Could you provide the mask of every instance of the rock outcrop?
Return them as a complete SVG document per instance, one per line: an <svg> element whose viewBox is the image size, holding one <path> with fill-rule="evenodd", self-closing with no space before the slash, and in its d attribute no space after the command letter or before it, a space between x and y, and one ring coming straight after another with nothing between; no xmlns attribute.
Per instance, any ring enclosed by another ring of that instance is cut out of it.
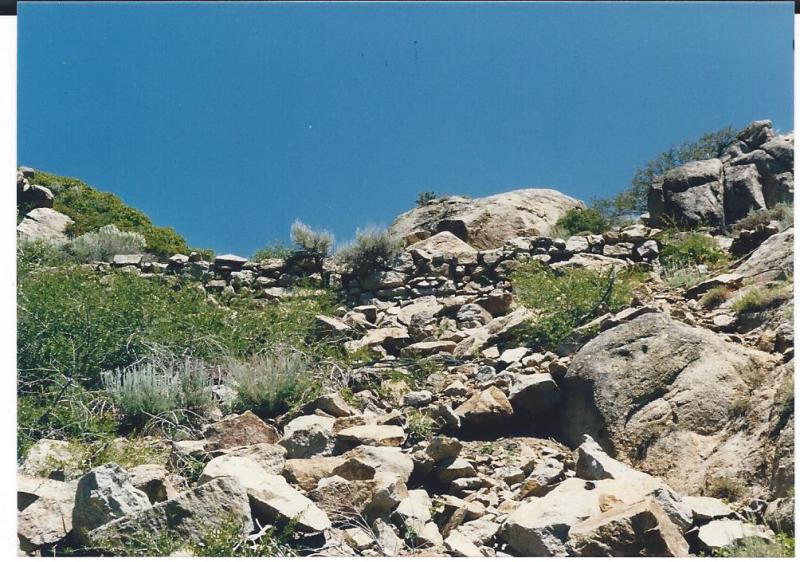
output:
<svg viewBox="0 0 800 562"><path fill-rule="evenodd" d="M580 202L551 189L523 189L473 200L463 197L448 197L427 203L399 216L390 227L390 232L411 244L428 238L438 233L449 232L476 249L485 250L501 247L506 241L520 236L529 237L546 235L558 219L568 210L583 207Z"/></svg>

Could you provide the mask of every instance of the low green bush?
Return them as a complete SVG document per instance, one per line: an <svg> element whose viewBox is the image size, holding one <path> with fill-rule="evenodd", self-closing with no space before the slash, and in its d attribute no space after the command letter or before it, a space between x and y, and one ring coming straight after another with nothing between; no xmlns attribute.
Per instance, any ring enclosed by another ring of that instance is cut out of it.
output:
<svg viewBox="0 0 800 562"><path fill-rule="evenodd" d="M264 247L254 252L250 259L255 262L264 261L270 259L284 259L290 255L292 251L292 247L279 242Z"/></svg>
<svg viewBox="0 0 800 562"><path fill-rule="evenodd" d="M403 246L402 241L383 230L372 227L357 232L355 241L341 248L336 254L337 261L352 275L365 275L378 270L390 264L401 253Z"/></svg>
<svg viewBox="0 0 800 562"><path fill-rule="evenodd" d="M660 258L663 265L674 264L695 265L699 264L708 265L723 265L727 260L727 255L718 245L714 238L700 231L679 232L670 229L664 233L661 240L662 246Z"/></svg>
<svg viewBox="0 0 800 562"><path fill-rule="evenodd" d="M700 306L706 309L712 309L716 308L726 301L732 291L727 286L721 285L713 288L707 291L699 301Z"/></svg>
<svg viewBox="0 0 800 562"><path fill-rule="evenodd" d="M260 533L258 538L252 538L245 533L241 523L231 516L220 525L207 528L197 542L190 547L193 555L201 557L288 557L296 554L290 545L296 522L292 520L280 528L271 527Z"/></svg>
<svg viewBox="0 0 800 562"><path fill-rule="evenodd" d="M434 426L434 421L431 416L423 412L414 411L407 415L406 420L406 424L408 439L413 443L430 439L433 434Z"/></svg>
<svg viewBox="0 0 800 562"><path fill-rule="evenodd" d="M611 221L603 214L598 210L594 208L588 208L586 209L571 209L564 214L556 223L556 228L561 230L569 236L581 234L601 234L607 232L612 226Z"/></svg>
<svg viewBox="0 0 800 562"><path fill-rule="evenodd" d="M529 260L516 269L512 276L512 284L520 302L534 312L535 317L529 324L524 336L530 344L552 351L578 327L609 311L614 312L629 306L636 289L643 282L644 274L633 270L616 273L612 270L607 273L581 268L566 268L556 271L536 260Z"/></svg>
<svg viewBox="0 0 800 562"><path fill-rule="evenodd" d="M792 536L782 533L778 533L770 540L766 540L760 537L754 536L746 537L737 541L731 546L721 548L713 550L713 556L718 557L728 557L749 559L752 558L765 558L794 557L795 553L795 540Z"/></svg>
<svg viewBox="0 0 800 562"><path fill-rule="evenodd" d="M775 287L754 287L750 289L734 301L731 306L732 310L738 314L758 312L771 308L777 305L791 297L791 286L779 286Z"/></svg>

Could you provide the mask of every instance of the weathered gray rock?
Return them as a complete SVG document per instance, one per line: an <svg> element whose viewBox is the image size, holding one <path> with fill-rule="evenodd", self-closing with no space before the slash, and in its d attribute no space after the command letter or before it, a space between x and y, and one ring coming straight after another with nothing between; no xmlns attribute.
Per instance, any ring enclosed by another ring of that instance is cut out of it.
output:
<svg viewBox="0 0 800 562"><path fill-rule="evenodd" d="M720 159L712 159L691 162L665 172L661 185L657 183L652 186L648 195L648 210L654 225L663 224L665 220L674 220L683 225L692 226L705 225L720 226L725 224L722 172L723 168Z"/></svg>
<svg viewBox="0 0 800 562"><path fill-rule="evenodd" d="M715 549L731 546L746 537L757 537L769 541L770 535L754 525L731 519L720 519L711 521L701 526L697 534L697 540L702 550L707 551L712 551Z"/></svg>
<svg viewBox="0 0 800 562"><path fill-rule="evenodd" d="M76 466L80 464L80 457L74 450L67 441L48 439L44 438L37 441L29 450L24 461L19 469L21 473L30 476L48 476L54 472L61 472L67 480L81 475Z"/></svg>
<svg viewBox="0 0 800 562"><path fill-rule="evenodd" d="M725 192L724 196L725 220L729 225L744 217L751 211L766 208L759 174L755 163L741 166L730 166L725 169Z"/></svg>
<svg viewBox="0 0 800 562"><path fill-rule="evenodd" d="M530 375L514 375L511 380L511 386L509 394L509 400L515 412L529 414L535 416L543 414L549 411L559 403L560 397L559 390L552 377L549 373L538 373Z"/></svg>
<svg viewBox="0 0 800 562"><path fill-rule="evenodd" d="M523 189L482 198L470 199L462 197L449 197L414 209L398 217L390 228L390 232L408 241L419 240L444 231L450 232L473 247L482 250L501 247L505 241L521 236L538 236L546 233L566 211L584 206L580 202L551 189Z"/></svg>
<svg viewBox="0 0 800 562"><path fill-rule="evenodd" d="M760 246L742 263L735 269L736 273L746 278L748 282L761 282L778 279L786 279L789 272L793 271L793 252L794 228L789 228L783 232L770 237Z"/></svg>
<svg viewBox="0 0 800 562"><path fill-rule="evenodd" d="M250 533L253 529L248 496L244 488L233 478L224 477L215 479L181 494L175 498L130 515L116 519L94 530L89 536L92 541L114 545L118 545L135 533L142 533L152 536L159 536L171 529L184 539L197 541L206 533L231 521L240 522L244 533Z"/></svg>
<svg viewBox="0 0 800 562"><path fill-rule="evenodd" d="M20 547L24 552L34 552L60 541L66 537L72 529L72 513L74 506L77 481L67 482L17 475L17 507L19 511L17 523L17 531Z"/></svg>
<svg viewBox="0 0 800 562"><path fill-rule="evenodd" d="M284 428L284 437L277 443L286 449L288 458L306 458L329 455L333 452L335 441L333 430L335 418L316 415L299 416L289 422Z"/></svg>
<svg viewBox="0 0 800 562"><path fill-rule="evenodd" d="M649 313L604 332L584 346L573 358L562 386L563 405L562 428L567 441L578 443L587 432L617 458L636 457L642 470L662 476L679 491L691 493L704 487L705 472L699 468L706 464L711 447L725 438L721 431L728 422L731 406L740 394L747 391L746 377L763 367L766 356L739 345L728 343L710 331L690 327L659 313Z"/></svg>
<svg viewBox="0 0 800 562"><path fill-rule="evenodd" d="M362 339L345 342L345 347L348 352L352 353L366 347L371 347L379 345L384 347L388 351L395 352L410 343L410 337L407 329L402 327L387 327L369 331Z"/></svg>
<svg viewBox="0 0 800 562"><path fill-rule="evenodd" d="M131 515L149 508L151 504L146 494L134 487L129 474L116 464L108 464L97 467L85 475L78 481L72 517L73 527L80 532L87 532L97 528L115 519Z"/></svg>
<svg viewBox="0 0 800 562"><path fill-rule="evenodd" d="M41 240L56 245L63 245L68 241L67 230L74 222L71 218L64 214L49 208L42 207L31 210L17 226L17 232L20 238L31 240Z"/></svg>

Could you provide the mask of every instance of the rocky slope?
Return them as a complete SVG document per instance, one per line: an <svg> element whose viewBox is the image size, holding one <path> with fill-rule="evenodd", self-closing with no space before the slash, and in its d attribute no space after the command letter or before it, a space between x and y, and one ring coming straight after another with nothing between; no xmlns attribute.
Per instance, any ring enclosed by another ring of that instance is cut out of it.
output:
<svg viewBox="0 0 800 562"><path fill-rule="evenodd" d="M694 163L669 172L652 187L650 213L642 222L596 235L552 239L543 234L561 213L581 204L556 192L521 191L476 201L459 199L432 203L399 217L393 228L408 244L394 264L367 276L350 277L329 260L321 265L302 253L257 263L228 254L206 263L197 255L176 255L164 262L123 254L93 268L123 270L143 276L184 276L198 280L210 296L229 292L277 302L291 294L300 281L313 279L343 291L348 303L336 316L318 316L319 332L337 336L349 352L369 349L373 360L350 373L352 394L330 393L307 403L290 415L265 421L251 412L212 421L193 440L152 439L169 455L163 461L124 469L112 464L71 472L68 443L41 439L18 467L19 548L34 555L54 545L119 544L138 532L157 537L170 529L191 540L232 518L247 531L291 522L297 551L324 555L591 556L682 556L713 551L746 540L774 541L774 532L793 533L794 440L792 293L755 312L734 305L749 292L784 287L793 270L793 228L771 223L737 231L733 240L722 228L711 232L721 247L739 250L724 271L707 272L685 287L671 284L660 258L666 217L686 225L701 219L719 227L791 198L791 136L776 136L767 122L757 122L743 131L724 159ZM634 267L647 271L647 279L627 308L599 315L556 352L530 346L520 334L536 312L521 305L510 280L515 268L533 258L553 269L588 268L606 272ZM63 220L37 208L18 227L21 235L51 237L63 230ZM399 376L427 359L434 367L418 386ZM186 463L197 463L200 477L190 483L178 474ZM709 306L704 296L723 289L727 297ZM426 433L415 427L421 416L434 422ZM49 473L55 459L62 468Z"/></svg>

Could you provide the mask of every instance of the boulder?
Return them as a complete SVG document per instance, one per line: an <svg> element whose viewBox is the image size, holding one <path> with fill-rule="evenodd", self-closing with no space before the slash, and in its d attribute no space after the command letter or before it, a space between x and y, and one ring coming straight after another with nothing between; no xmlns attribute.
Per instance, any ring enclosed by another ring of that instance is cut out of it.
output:
<svg viewBox="0 0 800 562"><path fill-rule="evenodd" d="M348 352L353 353L363 348L379 345L383 347L388 351L393 352L399 351L403 347L410 343L410 337L407 329L403 327L387 327L370 330L362 339L345 342L345 347Z"/></svg>
<svg viewBox="0 0 800 562"><path fill-rule="evenodd" d="M443 231L423 240L410 245L405 250L411 252L423 252L433 256L440 255L446 258L466 258L476 261L477 259L478 250L471 246L455 235L447 231Z"/></svg>
<svg viewBox="0 0 800 562"><path fill-rule="evenodd" d="M725 191L724 195L725 217L726 223L731 224L745 217L749 212L766 208L764 196L758 171L755 163L741 166L730 166L725 169Z"/></svg>
<svg viewBox="0 0 800 562"><path fill-rule="evenodd" d="M538 373L530 375L512 375L511 386L509 394L509 400L515 413L524 413L534 416L540 415L549 411L559 403L560 396L558 387L549 373Z"/></svg>
<svg viewBox="0 0 800 562"><path fill-rule="evenodd" d="M480 429L488 428L508 420L514 413L512 406L505 394L499 388L492 386L483 391L477 392L455 410L455 414L463 420L464 426Z"/></svg>
<svg viewBox="0 0 800 562"><path fill-rule="evenodd" d="M697 534L697 541L701 550L708 552L717 549L731 546L745 538L750 537L756 537L767 541L771 536L754 525L737 520L729 519L720 519L711 521L699 527Z"/></svg>
<svg viewBox="0 0 800 562"><path fill-rule="evenodd" d="M483 250L501 247L505 241L522 236L537 236L546 234L561 216L571 209L583 208L583 204L554 190L546 189L523 189L482 198L470 199L462 197L448 197L416 208L398 217L390 227L389 232L408 241L419 240L443 232L450 232L474 248Z"/></svg>
<svg viewBox="0 0 800 562"><path fill-rule="evenodd" d="M401 350L401 357L407 357L411 358L416 357L426 357L440 353L450 353L456 348L456 343L452 341L443 340L445 341L434 341L414 343Z"/></svg>
<svg viewBox="0 0 800 562"><path fill-rule="evenodd" d="M130 469L131 482L134 487L144 492L152 504L168 500L176 496L177 493L169 478L169 473L164 466L156 464L147 464L143 465L139 465Z"/></svg>
<svg viewBox="0 0 800 562"><path fill-rule="evenodd" d="M220 270L221 269L226 269L234 271L240 271L244 265L248 260L246 258L232 254L224 254L222 255L215 256L213 264L214 269Z"/></svg>
<svg viewBox="0 0 800 562"><path fill-rule="evenodd" d="M580 522L570 528L568 547L572 554L579 556L630 556L688 557L689 547L680 530L670 520L656 502L649 498L633 504L619 506Z"/></svg>
<svg viewBox="0 0 800 562"><path fill-rule="evenodd" d="M299 416L284 426L284 437L277 443L287 450L287 458L306 458L330 455L333 451L335 440L333 433L335 418L316 415Z"/></svg>
<svg viewBox="0 0 800 562"><path fill-rule="evenodd" d="M209 532L222 526L232 520L241 523L243 532L248 533L253 530L249 499L244 487L233 478L217 478L179 495L173 499L156 505L144 510L112 521L94 530L89 537L91 541L119 545L135 533L142 533L152 536L162 536L166 530L175 531L181 538L196 541Z"/></svg>
<svg viewBox="0 0 800 562"><path fill-rule="evenodd" d="M72 529L72 516L75 500L77 481L67 482L17 475L17 507L19 511L17 522L17 532L20 548L27 553L39 551L64 539Z"/></svg>
<svg viewBox="0 0 800 562"><path fill-rule="evenodd" d="M500 533L514 553L521 556L564 556L569 554L571 548L568 544L570 528L579 523L614 507L632 504L642 500L659 485L657 479L611 480L588 481L569 477L544 496L530 498L513 511L502 526Z"/></svg>
<svg viewBox="0 0 800 562"><path fill-rule="evenodd" d="M93 530L115 519L131 515L149 508L151 504L147 495L139 489L135 488L128 473L117 464L107 464L95 468L84 476L78 481L72 517L73 527L81 533Z"/></svg>
<svg viewBox="0 0 800 562"><path fill-rule="evenodd" d="M750 282L762 282L779 279L786 279L793 270L793 262L794 228L790 228L769 238L763 243L743 262L736 267L735 272L745 278Z"/></svg>
<svg viewBox="0 0 800 562"><path fill-rule="evenodd" d="M25 180L22 185L22 189L20 189L20 184L18 181L17 200L17 205L22 206L28 209L41 208L52 208L54 199L53 193L46 187L39 185L31 185Z"/></svg>
<svg viewBox="0 0 800 562"><path fill-rule="evenodd" d="M386 446L391 447L398 446L405 442L406 435L401 426L391 425L362 425L347 428L340 431L336 434L337 440L347 445L354 446L362 445L373 446Z"/></svg>
<svg viewBox="0 0 800 562"><path fill-rule="evenodd" d="M276 428L266 423L249 410L242 414L231 416L206 427L204 431L204 435L210 449L225 449L262 443L272 444L277 443L280 437Z"/></svg>
<svg viewBox="0 0 800 562"><path fill-rule="evenodd" d="M26 214L24 219L17 225L17 232L20 238L34 241L39 240L51 243L55 245L63 245L68 241L67 228L75 222L70 217L53 209L44 207L33 209L33 210Z"/></svg>
<svg viewBox="0 0 800 562"><path fill-rule="evenodd" d="M749 392L746 378L764 367L765 354L726 341L708 330L691 327L659 313L648 313L604 332L589 342L573 357L563 383L562 432L568 443L578 444L587 432L618 459L631 458L645 471L665 477L679 492L692 493L703 489L705 480L704 466L713 467L708 462L709 455L722 439L732 405L742 393Z"/></svg>
<svg viewBox="0 0 800 562"><path fill-rule="evenodd" d="M320 532L331 526L330 522L325 514L301 493L296 490L281 476L268 473L253 460L245 457L235 457L224 455L211 460L205 467L199 479L201 484L220 478L229 477L234 479L246 489L252 508L254 517L263 523L287 522L295 518L299 531Z"/></svg>
<svg viewBox="0 0 800 562"><path fill-rule="evenodd" d="M31 476L48 476L54 473L62 474L62 478L71 479L83 475L79 472L80 456L67 441L44 438L37 441L29 450L19 470L23 474Z"/></svg>
<svg viewBox="0 0 800 562"><path fill-rule="evenodd" d="M682 225L689 226L721 226L725 224L724 189L722 174L723 167L719 158L690 162L668 171L663 176L661 184L657 182L652 185L648 194L648 209L652 222L657 226L673 220Z"/></svg>

